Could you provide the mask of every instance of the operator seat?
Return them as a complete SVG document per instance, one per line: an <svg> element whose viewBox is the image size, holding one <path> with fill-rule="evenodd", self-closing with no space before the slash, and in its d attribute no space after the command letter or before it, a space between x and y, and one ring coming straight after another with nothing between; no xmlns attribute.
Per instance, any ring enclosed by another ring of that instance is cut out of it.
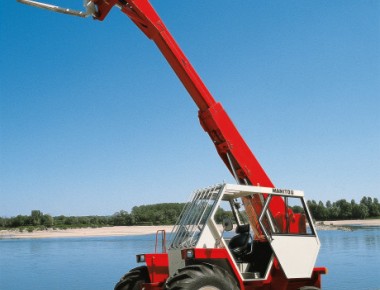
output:
<svg viewBox="0 0 380 290"><path fill-rule="evenodd" d="M228 245L230 250L234 256L237 261L241 261L243 257L247 254L251 252L252 248L252 244L248 242L252 240L249 230L250 232L250 227L249 223L244 225L238 225L236 228L236 236L232 237Z"/></svg>

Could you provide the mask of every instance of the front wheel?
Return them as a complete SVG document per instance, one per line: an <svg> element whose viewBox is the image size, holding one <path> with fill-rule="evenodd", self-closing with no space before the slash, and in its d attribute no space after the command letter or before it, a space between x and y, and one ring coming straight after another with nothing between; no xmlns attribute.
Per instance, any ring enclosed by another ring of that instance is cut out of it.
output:
<svg viewBox="0 0 380 290"><path fill-rule="evenodd" d="M115 286L114 290L140 290L143 283L149 282L149 274L146 266L143 266L132 269L120 279L120 280Z"/></svg>
<svg viewBox="0 0 380 290"><path fill-rule="evenodd" d="M221 268L217 266L209 264L200 264L196 265L188 266L178 270L174 275L167 280L165 288L167 290L234 290L239 290L236 281L228 272Z"/></svg>

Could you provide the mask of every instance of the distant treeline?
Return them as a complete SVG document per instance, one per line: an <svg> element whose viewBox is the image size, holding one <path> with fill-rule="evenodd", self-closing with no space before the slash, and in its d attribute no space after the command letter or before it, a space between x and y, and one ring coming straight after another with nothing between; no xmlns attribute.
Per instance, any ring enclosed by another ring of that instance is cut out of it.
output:
<svg viewBox="0 0 380 290"><path fill-rule="evenodd" d="M361 200L360 203L356 203L353 199L349 202L344 199L341 199L335 202L328 201L324 204L321 200L317 203L315 200L308 201L308 207L311 212L314 219L319 221L330 220L337 220L360 219L380 217L380 205L378 199L364 196Z"/></svg>
<svg viewBox="0 0 380 290"><path fill-rule="evenodd" d="M93 227L118 226L147 225L173 225L177 220L185 204L183 203L162 203L162 204L134 206L129 214L127 211L122 210L110 216L52 216L44 213L39 210L32 210L30 216L20 215L10 218L0 217L0 229L18 228L22 230L29 230L51 228L70 228ZM328 201L324 204L322 201L317 202L313 200L308 201L308 205L314 219L319 220L360 219L380 217L380 205L377 198L363 197L359 204L352 200L348 202L344 199L333 202ZM231 212L225 211L220 208L216 215L216 219L219 223L225 215L231 216Z"/></svg>
<svg viewBox="0 0 380 290"><path fill-rule="evenodd" d="M45 214L39 210L32 210L30 215L20 215L10 218L0 217L0 229L15 228L23 229L31 231L35 229L56 228L62 229L69 228L96 227L115 226L148 225L173 225L177 220L185 204L183 203L162 203L164 204L147 205L137 206L133 207L131 213L123 210L117 212L111 216L66 216L62 215L54 217L48 214Z"/></svg>

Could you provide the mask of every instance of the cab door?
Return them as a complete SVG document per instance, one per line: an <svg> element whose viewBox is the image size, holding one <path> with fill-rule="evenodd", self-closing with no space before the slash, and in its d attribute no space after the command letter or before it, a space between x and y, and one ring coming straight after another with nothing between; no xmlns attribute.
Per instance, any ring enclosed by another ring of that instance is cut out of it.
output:
<svg viewBox="0 0 380 290"><path fill-rule="evenodd" d="M275 254L285 274L288 279L299 278L310 278L312 274L320 247L320 242L316 232L309 212L305 202L302 196L283 196L285 203L285 208L276 210L271 207L272 195L268 195L266 199L262 213L259 219L259 223Z"/></svg>

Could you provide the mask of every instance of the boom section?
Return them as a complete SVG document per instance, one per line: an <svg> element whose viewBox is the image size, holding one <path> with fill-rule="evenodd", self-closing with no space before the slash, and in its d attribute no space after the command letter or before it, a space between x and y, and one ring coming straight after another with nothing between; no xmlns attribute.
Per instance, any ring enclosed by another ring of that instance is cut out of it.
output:
<svg viewBox="0 0 380 290"><path fill-rule="evenodd" d="M180 80L196 104L199 109L199 116L200 122L204 130L208 133L214 144L218 153L238 183L274 187L271 181L251 151L220 103L217 103L179 46L166 27L162 20L151 5L148 0L95 0L94 2L97 8L94 18L103 21L113 6L119 7L137 26L149 39L153 40Z"/></svg>

